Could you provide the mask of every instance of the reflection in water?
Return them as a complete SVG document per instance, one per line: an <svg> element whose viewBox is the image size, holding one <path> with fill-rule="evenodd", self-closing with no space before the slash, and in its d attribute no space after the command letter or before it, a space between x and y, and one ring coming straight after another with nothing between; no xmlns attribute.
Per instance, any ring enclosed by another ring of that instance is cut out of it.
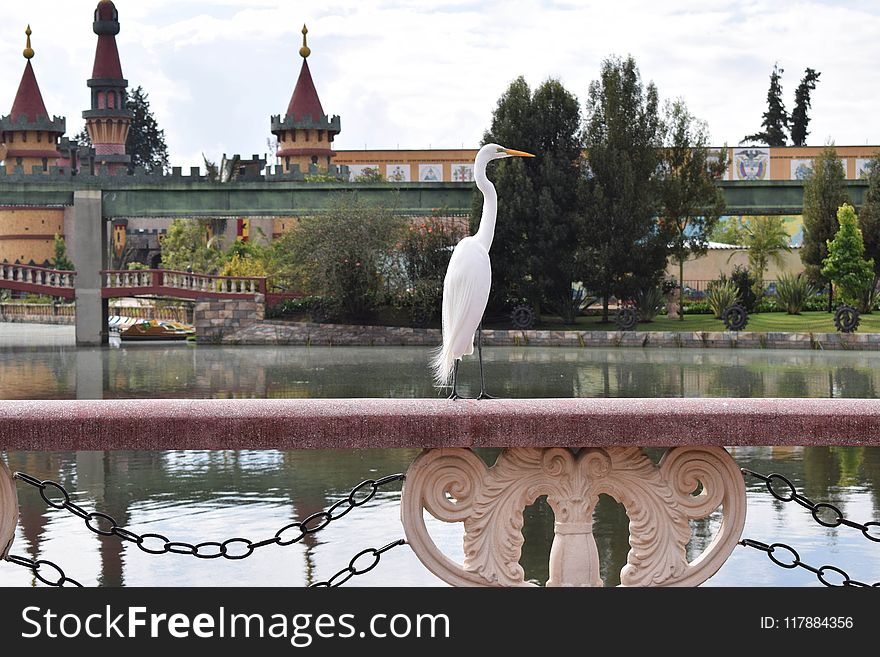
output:
<svg viewBox="0 0 880 657"><path fill-rule="evenodd" d="M67 486L77 504L107 513L139 533L150 532L193 543L243 536L257 541L342 499L360 480L405 470L419 450L349 450L285 452L267 451L75 452L56 453L12 452L3 456L11 467ZM428 348L221 347L182 345L136 345L113 349L74 349L70 327L28 327L0 324L0 399L195 397L436 397L427 374ZM484 353L492 392L509 397L694 397L698 396L877 397L880 352L492 348ZM70 576L88 585L261 585L300 586L329 577L363 547L377 547L401 536L398 485L321 532L289 547L266 546L244 561L198 560L181 555L147 555L129 543L88 533L79 518L47 507L34 489L20 486L21 520L12 553L57 561ZM880 448L767 448L731 448L741 467L786 475L810 498L837 504L846 516L863 522L880 520ZM748 480L749 512L744 536L768 542L781 541L794 545L807 563L839 565L860 581L876 581L880 566L877 548L852 528L819 528L804 509L772 499L759 482ZM593 520L605 583L617 584L628 553L628 521L621 505L602 495ZM738 549L709 585L815 585L808 573L780 570L759 553ZM554 518L542 497L526 511L522 562L527 578L546 582ZM408 549L387 552L380 567L350 585L437 585L437 581ZM431 534L447 555L462 561L461 526L429 522ZM692 524L691 558L709 544L720 520L714 516ZM23 568L1 567L0 585L33 585L33 577ZM461 367L465 395L478 377L472 360ZM493 461L498 450L484 450L483 457Z"/></svg>

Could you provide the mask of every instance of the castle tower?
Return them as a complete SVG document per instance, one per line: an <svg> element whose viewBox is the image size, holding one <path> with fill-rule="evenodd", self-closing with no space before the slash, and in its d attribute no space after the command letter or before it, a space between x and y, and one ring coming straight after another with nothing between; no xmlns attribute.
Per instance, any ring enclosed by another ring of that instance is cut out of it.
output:
<svg viewBox="0 0 880 657"><path fill-rule="evenodd" d="M303 44L299 52L303 59L301 70L285 116L275 115L271 117L271 132L278 138L279 146L277 154L285 172L298 165L302 173L308 173L313 164L320 171L325 172L329 170L334 153L332 147L334 136L340 132L340 119L338 115L331 118L324 113L308 66L307 59L311 52L307 44L306 36L308 31L304 24L302 31Z"/></svg>
<svg viewBox="0 0 880 657"><path fill-rule="evenodd" d="M131 159L126 153L125 146L132 117L131 112L125 106L127 82L123 77L115 38L119 31L118 12L112 0L100 0L94 13L93 30L98 37L92 76L87 83L91 91L91 109L83 112L87 130L95 151L95 168L105 166L112 172L127 170Z"/></svg>
<svg viewBox="0 0 880 657"><path fill-rule="evenodd" d="M0 142L6 146L5 165L7 173L13 173L17 167L22 167L25 174L31 174L35 167L39 173L46 173L49 167L63 163L58 161L62 156L58 149L59 140L66 130L66 120L62 117L50 117L46 109L31 61L35 53L31 45L30 37L32 33L29 25L25 31L27 38L23 55L27 61L13 104L10 115L0 118Z"/></svg>

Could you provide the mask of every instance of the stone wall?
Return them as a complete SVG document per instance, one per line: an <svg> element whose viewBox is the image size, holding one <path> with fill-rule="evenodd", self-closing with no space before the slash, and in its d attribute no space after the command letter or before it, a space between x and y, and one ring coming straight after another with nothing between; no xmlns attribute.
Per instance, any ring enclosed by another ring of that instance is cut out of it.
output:
<svg viewBox="0 0 880 657"><path fill-rule="evenodd" d="M248 327L256 322L263 322L265 310L265 299L263 295L257 294L253 298L224 300L212 299L200 299L196 302L193 315L197 342L202 343L216 343L225 342L228 337Z"/></svg>

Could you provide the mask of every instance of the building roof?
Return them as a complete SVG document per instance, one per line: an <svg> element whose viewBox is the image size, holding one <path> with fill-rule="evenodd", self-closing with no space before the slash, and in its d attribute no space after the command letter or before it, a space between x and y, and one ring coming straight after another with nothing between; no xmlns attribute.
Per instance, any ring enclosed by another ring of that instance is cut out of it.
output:
<svg viewBox="0 0 880 657"><path fill-rule="evenodd" d="M28 60L11 110L11 117L13 122L17 122L24 116L28 122L36 122L39 117L49 118L30 59Z"/></svg>
<svg viewBox="0 0 880 657"><path fill-rule="evenodd" d="M311 75L307 61L304 57L298 80L287 109L287 116L299 121L309 117L313 120L317 120L325 116L324 112Z"/></svg>
<svg viewBox="0 0 880 657"><path fill-rule="evenodd" d="M109 0L102 0L98 3L95 13L95 21L93 25L93 31L98 35L98 39L92 75L92 79L122 79L123 77L115 36L119 31L118 13L113 3Z"/></svg>

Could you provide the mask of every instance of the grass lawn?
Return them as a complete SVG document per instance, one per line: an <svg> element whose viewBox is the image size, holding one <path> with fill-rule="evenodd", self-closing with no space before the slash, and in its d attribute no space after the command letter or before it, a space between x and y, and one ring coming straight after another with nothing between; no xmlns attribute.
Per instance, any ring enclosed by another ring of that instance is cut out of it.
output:
<svg viewBox="0 0 880 657"><path fill-rule="evenodd" d="M833 320L833 314L820 311L815 311L794 315L780 312L751 314L745 331L766 332L832 333L836 331ZM726 331L723 322L706 313L705 315L685 315L684 320L667 319L665 315L658 316L652 323L638 323L636 331L681 331L685 332L704 331ZM595 316L579 317L576 325L565 325L547 320L535 328L547 330L574 330L587 331L591 330L612 331L617 330L611 313L612 322L601 324L601 317ZM858 332L880 333L880 311L862 316ZM491 328L511 328L499 324Z"/></svg>

